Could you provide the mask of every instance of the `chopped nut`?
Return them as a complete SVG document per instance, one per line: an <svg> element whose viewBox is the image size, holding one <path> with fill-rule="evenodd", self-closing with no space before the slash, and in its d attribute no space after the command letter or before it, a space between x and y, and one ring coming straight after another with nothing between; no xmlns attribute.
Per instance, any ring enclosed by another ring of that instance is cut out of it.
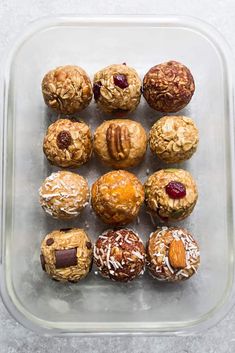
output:
<svg viewBox="0 0 235 353"><path fill-rule="evenodd" d="M183 240L178 240L174 239L171 243L169 249L169 259L170 263L173 268L180 268L182 269L186 267L186 254L183 242L181 241Z"/></svg>
<svg viewBox="0 0 235 353"><path fill-rule="evenodd" d="M130 138L129 131L127 127L128 126L122 125L122 126L112 123L107 130L106 134L106 138L108 150L112 158L116 160L121 160L127 158L130 152Z"/></svg>

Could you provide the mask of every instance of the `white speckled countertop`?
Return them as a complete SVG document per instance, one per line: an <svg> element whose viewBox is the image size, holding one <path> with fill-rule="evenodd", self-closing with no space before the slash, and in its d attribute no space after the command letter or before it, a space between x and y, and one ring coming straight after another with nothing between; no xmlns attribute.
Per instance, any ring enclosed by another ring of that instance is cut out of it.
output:
<svg viewBox="0 0 235 353"><path fill-rule="evenodd" d="M204 20L215 26L225 36L235 55L235 0L129 0L19 0L0 0L0 61L5 49L20 34L22 29L31 21L43 16L53 16L57 14L130 14L179 14L195 16ZM113 337L85 338L78 337L64 338L45 338L28 331L12 319L0 300L0 353L31 353L48 352L52 353L63 352L69 353L78 352L92 353L97 352L119 353L130 352L140 353L144 352L191 353L199 352L204 353L230 353L235 352L235 308L218 324L203 334L192 337Z"/></svg>

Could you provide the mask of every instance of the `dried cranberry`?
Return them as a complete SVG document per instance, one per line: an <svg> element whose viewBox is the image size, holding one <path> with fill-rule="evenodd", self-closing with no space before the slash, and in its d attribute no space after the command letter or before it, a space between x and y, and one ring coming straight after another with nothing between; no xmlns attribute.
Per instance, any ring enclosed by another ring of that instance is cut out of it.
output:
<svg viewBox="0 0 235 353"><path fill-rule="evenodd" d="M71 134L67 131L61 131L57 136L57 145L59 149L65 149L71 145L72 143L72 139Z"/></svg>
<svg viewBox="0 0 235 353"><path fill-rule="evenodd" d="M94 83L93 86L94 99L97 100L99 99L100 95L100 91L102 84L100 81L98 81Z"/></svg>
<svg viewBox="0 0 235 353"><path fill-rule="evenodd" d="M181 183L176 181L172 181L168 183L165 188L166 192L169 196L170 198L175 199L180 199L186 196L186 190L185 186Z"/></svg>
<svg viewBox="0 0 235 353"><path fill-rule="evenodd" d="M114 82L114 84L122 89L124 89L128 87L129 86L126 75L122 74L117 74L113 76Z"/></svg>

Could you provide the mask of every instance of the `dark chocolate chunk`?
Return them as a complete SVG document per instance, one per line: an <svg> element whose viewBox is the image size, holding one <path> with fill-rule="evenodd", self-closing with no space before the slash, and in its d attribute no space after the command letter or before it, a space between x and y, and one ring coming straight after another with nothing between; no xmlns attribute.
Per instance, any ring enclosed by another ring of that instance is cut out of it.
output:
<svg viewBox="0 0 235 353"><path fill-rule="evenodd" d="M55 250L56 265L55 263L55 265L57 269L62 268L64 268L77 265L77 255L76 257L77 252L77 248L71 248L73 249Z"/></svg>
<svg viewBox="0 0 235 353"><path fill-rule="evenodd" d="M91 249L92 245L90 241L89 243L87 240L86 245L87 249Z"/></svg>
<svg viewBox="0 0 235 353"><path fill-rule="evenodd" d="M63 228L59 230L61 231L59 232L68 232L73 229L71 228Z"/></svg>
<svg viewBox="0 0 235 353"><path fill-rule="evenodd" d="M45 264L45 259L43 254L40 254L40 258L42 270L45 271L46 271Z"/></svg>
<svg viewBox="0 0 235 353"><path fill-rule="evenodd" d="M49 246L53 244L54 243L54 239L53 238L49 238L48 240L47 238L46 245L48 245Z"/></svg>

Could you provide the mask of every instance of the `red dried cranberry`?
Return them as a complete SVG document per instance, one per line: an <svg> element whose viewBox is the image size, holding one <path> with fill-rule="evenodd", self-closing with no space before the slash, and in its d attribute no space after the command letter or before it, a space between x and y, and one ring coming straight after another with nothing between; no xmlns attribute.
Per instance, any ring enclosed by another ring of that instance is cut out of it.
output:
<svg viewBox="0 0 235 353"><path fill-rule="evenodd" d="M113 76L114 82L114 84L122 89L124 89L128 87L129 86L126 75L122 74L117 74Z"/></svg>
<svg viewBox="0 0 235 353"><path fill-rule="evenodd" d="M102 84L100 81L98 81L94 83L93 86L94 99L97 100L99 99L100 95L100 91Z"/></svg>
<svg viewBox="0 0 235 353"><path fill-rule="evenodd" d="M170 198L175 199L180 199L186 196L186 190L185 186L181 183L176 181L172 181L168 183L165 188L166 192L169 196Z"/></svg>

